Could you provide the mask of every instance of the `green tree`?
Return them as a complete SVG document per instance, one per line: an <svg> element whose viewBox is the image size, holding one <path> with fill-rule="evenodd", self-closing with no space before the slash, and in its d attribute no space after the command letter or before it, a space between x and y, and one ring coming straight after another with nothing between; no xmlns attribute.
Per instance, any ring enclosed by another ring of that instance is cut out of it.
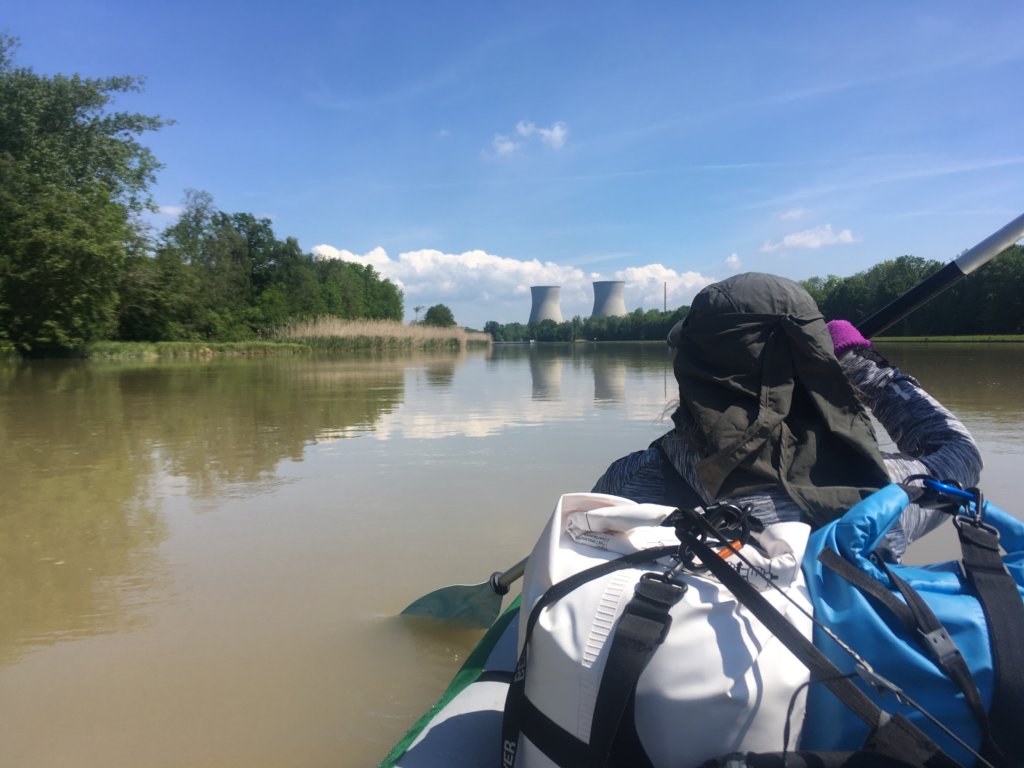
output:
<svg viewBox="0 0 1024 768"><path fill-rule="evenodd" d="M492 320L485 323L483 330L483 332L491 335L493 341L500 342L505 341L504 330L503 326L495 321ZM422 307L416 307L417 313Z"/></svg>
<svg viewBox="0 0 1024 768"><path fill-rule="evenodd" d="M137 215L151 203L147 190L159 165L150 151L139 143L136 137L167 124L161 118L107 109L116 95L140 90L142 80L133 77L83 78L77 75L45 77L14 65L12 53L18 41L0 34L0 341L7 341L24 354L75 348L89 341L111 335L117 324L118 292L130 244L137 239Z"/></svg>
<svg viewBox="0 0 1024 768"><path fill-rule="evenodd" d="M269 220L246 213L226 213L217 209L209 193L188 189L180 218L163 231L153 260L130 259L122 292L120 333L122 338L161 340L193 338L228 340L248 338L296 318L327 314L346 319L365 318L402 319L402 293L393 283L380 277L371 267L340 260L319 259L302 251L295 238L277 239Z"/></svg>
<svg viewBox="0 0 1024 768"><path fill-rule="evenodd" d="M428 326L447 327L452 327L456 325L454 316L450 308L443 304L437 304L428 308L424 316L423 324Z"/></svg>

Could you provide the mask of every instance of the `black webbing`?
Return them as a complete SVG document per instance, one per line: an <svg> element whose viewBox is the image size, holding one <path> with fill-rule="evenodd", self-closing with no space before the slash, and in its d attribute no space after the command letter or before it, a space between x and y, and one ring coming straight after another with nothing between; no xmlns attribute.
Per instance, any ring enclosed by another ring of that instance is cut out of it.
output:
<svg viewBox="0 0 1024 768"><path fill-rule="evenodd" d="M506 699L502 727L502 767L509 768L514 765L520 734L524 734L553 761L558 762L556 754L562 754L573 758L568 762L562 762L563 766L579 764L579 746L582 742L552 722L529 701L525 694L525 685L529 646L533 630L543 609L587 582L620 570L656 560L677 553L677 547L669 546L643 550L603 563L580 572L550 587L538 600L531 610L525 632L523 645Z"/></svg>
<svg viewBox="0 0 1024 768"><path fill-rule="evenodd" d="M847 677L750 584L722 559L691 530L677 527L677 532L708 569L777 638L810 670L812 681L822 681L834 695L871 729L869 741L874 745L911 762L937 766L956 766L955 761L945 755L935 743L915 726L900 715L891 716L886 713ZM705 524L700 515L692 515L690 519L702 528Z"/></svg>
<svg viewBox="0 0 1024 768"><path fill-rule="evenodd" d="M956 525L961 546L963 571L978 595L987 623L994 667L994 690L989 712L989 719L993 740L1016 765L1024 761L1024 728L1021 724L1021 717L1024 712L1024 605L1016 583L1005 567L1000 552L998 534L986 526L977 524L960 517Z"/></svg>
<svg viewBox="0 0 1024 768"><path fill-rule="evenodd" d="M983 735L983 749L986 759L999 766L1003 761L991 741L988 718L975 680L958 648L946 629L917 592L883 562L882 567L907 602L902 602L882 584L829 548L825 548L818 556L818 560L833 572L883 605L899 620L906 630L964 694L965 700Z"/></svg>
<svg viewBox="0 0 1024 768"><path fill-rule="evenodd" d="M626 706L635 693L637 682L654 653L664 640L672 623L669 612L686 591L686 585L672 582L652 574L644 574L637 585L635 593L616 624L595 704L590 733L591 759L589 765L600 768L606 764L619 731Z"/></svg>

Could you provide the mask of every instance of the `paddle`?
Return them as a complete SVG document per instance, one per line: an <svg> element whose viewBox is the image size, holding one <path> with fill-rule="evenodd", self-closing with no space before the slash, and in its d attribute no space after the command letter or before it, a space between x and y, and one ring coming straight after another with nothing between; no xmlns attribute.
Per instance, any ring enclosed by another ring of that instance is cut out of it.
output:
<svg viewBox="0 0 1024 768"><path fill-rule="evenodd" d="M501 608L502 596L508 592L510 585L522 576L527 562L525 558L504 572L495 572L487 582L473 585L452 585L440 588L416 600L402 611L400 615L411 615L449 621L468 626L484 628L490 627L498 616Z"/></svg>
<svg viewBox="0 0 1024 768"><path fill-rule="evenodd" d="M882 332L955 283L1010 247L1024 236L1024 213L957 258L856 326L865 337L870 338Z"/></svg>
<svg viewBox="0 0 1024 768"><path fill-rule="evenodd" d="M857 326L864 336L870 338L885 330L952 285L1007 249L1024 236L1024 213L999 230L930 276ZM452 585L438 589L416 600L401 612L402 615L413 615L457 622L465 625L485 628L491 625L500 612L502 596L508 592L511 584L523 575L527 559L525 558L505 572L495 572L487 582L473 585Z"/></svg>

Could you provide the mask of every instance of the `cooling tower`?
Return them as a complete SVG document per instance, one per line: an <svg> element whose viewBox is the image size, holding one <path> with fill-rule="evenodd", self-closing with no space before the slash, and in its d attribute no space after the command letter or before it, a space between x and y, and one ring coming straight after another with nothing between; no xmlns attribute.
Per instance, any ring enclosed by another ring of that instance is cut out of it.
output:
<svg viewBox="0 0 1024 768"><path fill-rule="evenodd" d="M528 323L533 324L549 319L559 323L564 322L559 305L560 286L531 286L532 298L532 307Z"/></svg>
<svg viewBox="0 0 1024 768"><path fill-rule="evenodd" d="M593 285L594 291L594 304L592 317L625 316L627 313L624 301L624 281L594 281Z"/></svg>

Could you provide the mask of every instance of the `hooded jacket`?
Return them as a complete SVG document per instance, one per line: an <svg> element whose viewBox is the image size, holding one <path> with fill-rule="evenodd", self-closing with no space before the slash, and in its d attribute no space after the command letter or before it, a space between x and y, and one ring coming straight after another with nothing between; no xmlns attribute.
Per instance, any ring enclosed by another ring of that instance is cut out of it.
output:
<svg viewBox="0 0 1024 768"><path fill-rule="evenodd" d="M780 486L817 526L832 519L889 481L870 420L836 358L825 321L810 295L799 285L783 278L759 273L744 273L707 287L695 297L687 317L671 330L668 343L675 349L674 371L679 387L679 406L672 419L702 456L695 469L711 498L745 495Z"/></svg>

